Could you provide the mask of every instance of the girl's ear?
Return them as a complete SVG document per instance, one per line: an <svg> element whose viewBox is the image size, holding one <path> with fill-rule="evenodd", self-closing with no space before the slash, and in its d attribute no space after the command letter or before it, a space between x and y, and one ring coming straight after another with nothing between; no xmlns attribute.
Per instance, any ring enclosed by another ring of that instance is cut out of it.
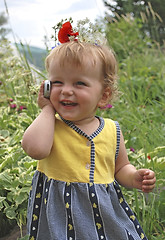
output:
<svg viewBox="0 0 165 240"><path fill-rule="evenodd" d="M107 104L112 94L111 89L110 87L106 87L103 91L102 97L98 103L98 107L100 108L104 108Z"/></svg>

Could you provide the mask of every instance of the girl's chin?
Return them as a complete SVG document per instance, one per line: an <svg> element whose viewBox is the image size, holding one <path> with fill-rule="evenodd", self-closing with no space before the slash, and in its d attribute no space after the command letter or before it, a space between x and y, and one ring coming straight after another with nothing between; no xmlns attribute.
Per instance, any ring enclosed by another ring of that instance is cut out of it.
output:
<svg viewBox="0 0 165 240"><path fill-rule="evenodd" d="M59 116L66 120L70 121L74 121L76 119L72 116L74 115L68 114L62 114L61 112L61 115L58 111L57 113L59 114Z"/></svg>

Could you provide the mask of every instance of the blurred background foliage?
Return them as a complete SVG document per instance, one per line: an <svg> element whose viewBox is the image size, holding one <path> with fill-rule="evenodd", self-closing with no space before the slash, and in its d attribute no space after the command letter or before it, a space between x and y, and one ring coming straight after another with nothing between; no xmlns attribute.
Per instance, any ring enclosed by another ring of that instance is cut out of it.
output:
<svg viewBox="0 0 165 240"><path fill-rule="evenodd" d="M107 12L104 18L100 18L93 24L87 19L78 22L76 27L83 39L93 41L106 39L108 43L115 52L118 62L118 79L119 95L116 101L112 102L109 109L98 110L97 114L106 117L111 118L119 122L123 132L130 161L138 167L144 167L153 169L157 177L157 184L155 189L152 193L144 195L141 191L133 190L123 189L126 199L137 216L147 235L149 240L160 239L165 239L165 146L164 142L165 122L165 70L164 19L162 13L165 4L161 2L161 7L159 8L159 1L144 1L120 0L115 2L112 7L109 1L104 1L108 9L112 11L109 16ZM13 46L7 38L8 30L4 27L8 17L1 13L0 16L0 237L4 236L17 224L22 235L22 226L26 224L26 210L28 195L30 189L32 176L35 170L37 161L33 160L24 153L21 147L21 141L23 133L39 113L39 109L37 105L37 95L40 82L47 78L44 66L44 59L49 50L45 41L45 49L34 48L31 46L24 46L21 42ZM58 24L52 28L57 31L61 24ZM44 39L49 41L49 35Z"/></svg>
<svg viewBox="0 0 165 240"><path fill-rule="evenodd" d="M113 13L112 15L117 19L123 15L131 14L133 18L138 18L138 19L142 18L143 22L143 24L140 29L143 30L140 32L147 34L153 41L160 42L158 43L162 45L164 44L165 36L165 13L164 15L165 9L165 1L159 0L142 0L144 1L138 0L117 0L113 1L107 0L103 0L104 3L107 8L108 9ZM109 19L109 15L107 12L107 16Z"/></svg>

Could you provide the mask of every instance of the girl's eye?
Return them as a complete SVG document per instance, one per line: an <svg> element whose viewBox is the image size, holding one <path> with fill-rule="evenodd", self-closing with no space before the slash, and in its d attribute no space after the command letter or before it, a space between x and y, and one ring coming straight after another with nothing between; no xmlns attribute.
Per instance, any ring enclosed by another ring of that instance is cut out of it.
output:
<svg viewBox="0 0 165 240"><path fill-rule="evenodd" d="M86 83L82 82L83 81L78 81L76 84L80 86L86 86Z"/></svg>
<svg viewBox="0 0 165 240"><path fill-rule="evenodd" d="M53 81L52 84L55 85L62 85L62 82L60 81Z"/></svg>

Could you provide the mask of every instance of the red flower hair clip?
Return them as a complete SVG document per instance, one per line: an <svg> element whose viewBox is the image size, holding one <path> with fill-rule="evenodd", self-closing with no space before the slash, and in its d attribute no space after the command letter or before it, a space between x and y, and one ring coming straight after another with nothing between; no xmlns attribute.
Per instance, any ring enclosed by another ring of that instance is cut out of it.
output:
<svg viewBox="0 0 165 240"><path fill-rule="evenodd" d="M70 41L69 37L72 36L74 36L75 40L74 38L75 42L77 39L76 37L80 34L78 32L74 33L72 27L71 23L69 21L65 23L64 23L59 31L58 35L58 39L60 43L70 42L68 41Z"/></svg>

